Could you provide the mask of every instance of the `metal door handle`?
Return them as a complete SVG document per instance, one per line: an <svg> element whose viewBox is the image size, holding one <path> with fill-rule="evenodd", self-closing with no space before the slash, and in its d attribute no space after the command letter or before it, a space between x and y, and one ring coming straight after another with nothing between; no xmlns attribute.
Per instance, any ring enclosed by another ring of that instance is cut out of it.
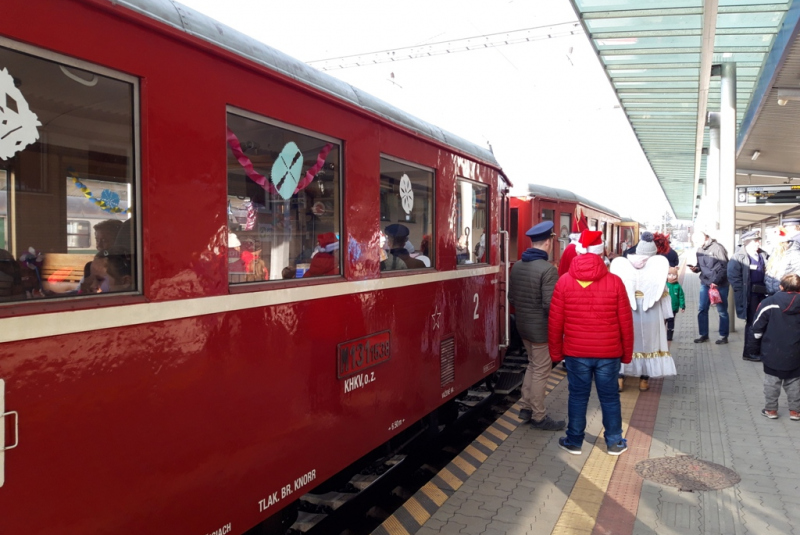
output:
<svg viewBox="0 0 800 535"><path fill-rule="evenodd" d="M5 425L4 419L8 416L13 415L15 416L15 427L14 425L15 433L15 441L13 445L9 446L5 446L0 449L0 452L10 450L16 448L19 444L19 415L17 411L10 411L0 415L0 420L4 421L0 425Z"/></svg>

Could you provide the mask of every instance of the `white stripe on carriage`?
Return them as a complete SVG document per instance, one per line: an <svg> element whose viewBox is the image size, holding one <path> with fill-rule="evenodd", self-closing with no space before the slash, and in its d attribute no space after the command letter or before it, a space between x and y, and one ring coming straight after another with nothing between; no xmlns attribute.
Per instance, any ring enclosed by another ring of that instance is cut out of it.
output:
<svg viewBox="0 0 800 535"><path fill-rule="evenodd" d="M485 267L356 281L348 281L273 290L268 289L230 295L106 307L91 309L38 314L29 316L0 318L0 343L39 338L180 319L233 311L300 302L333 297L392 289L409 286L491 275L500 273L500 266L485 266Z"/></svg>

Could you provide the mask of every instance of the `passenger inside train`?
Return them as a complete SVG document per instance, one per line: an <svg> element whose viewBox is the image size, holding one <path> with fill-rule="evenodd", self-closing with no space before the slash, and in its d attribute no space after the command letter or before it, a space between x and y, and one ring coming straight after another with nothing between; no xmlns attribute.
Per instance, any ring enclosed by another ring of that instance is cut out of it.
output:
<svg viewBox="0 0 800 535"><path fill-rule="evenodd" d="M120 247L114 247L98 252L91 264L91 275L84 283L87 293L106 293L131 291L133 283L132 255Z"/></svg>
<svg viewBox="0 0 800 535"><path fill-rule="evenodd" d="M407 226L396 224L386 226L385 233L388 238L389 250L386 261L381 263L381 271L394 271L398 270L409 269L410 267L405 260L417 260L411 259L405 246L409 233Z"/></svg>

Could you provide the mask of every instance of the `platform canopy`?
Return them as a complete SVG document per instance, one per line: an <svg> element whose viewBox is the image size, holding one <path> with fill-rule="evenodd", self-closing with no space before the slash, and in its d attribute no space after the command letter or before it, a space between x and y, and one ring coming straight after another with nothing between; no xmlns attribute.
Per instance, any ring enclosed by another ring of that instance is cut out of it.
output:
<svg viewBox="0 0 800 535"><path fill-rule="evenodd" d="M705 179L706 163L703 149L708 147L707 112L720 110L720 79L711 75L712 65L735 61L737 68L737 155L741 155L749 129L757 122L764 94L759 88L762 78L772 79L780 64L770 65L768 59L790 10L792 1L757 0L570 0L588 35L648 160L678 219L694 219ZM785 32L787 37L793 42L795 31ZM797 25L796 16L788 29L794 30Z"/></svg>

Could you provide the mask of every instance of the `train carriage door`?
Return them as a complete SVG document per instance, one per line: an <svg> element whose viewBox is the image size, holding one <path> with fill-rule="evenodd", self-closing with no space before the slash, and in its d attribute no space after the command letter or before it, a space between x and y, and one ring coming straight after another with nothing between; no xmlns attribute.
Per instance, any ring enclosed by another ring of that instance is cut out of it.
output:
<svg viewBox="0 0 800 535"><path fill-rule="evenodd" d="M508 194L508 188L505 184L499 191L500 202L499 252L498 258L500 266L498 290L499 335L499 362L503 357L509 343L509 320L508 287L509 273L511 264L517 257L510 254L512 246L511 237L511 232L517 224L516 216L512 222L512 211ZM513 212L517 215L516 207Z"/></svg>
<svg viewBox="0 0 800 535"><path fill-rule="evenodd" d="M557 235L558 247L557 245L558 255L558 259L559 263L564 251L570 242L569 235L571 233L572 219L572 214L562 212L560 215L560 219L559 224L555 227L554 231Z"/></svg>
<svg viewBox="0 0 800 535"><path fill-rule="evenodd" d="M624 253L624 251L638 243L638 223L634 222L617 222L618 239L618 249L613 252L620 254Z"/></svg>

